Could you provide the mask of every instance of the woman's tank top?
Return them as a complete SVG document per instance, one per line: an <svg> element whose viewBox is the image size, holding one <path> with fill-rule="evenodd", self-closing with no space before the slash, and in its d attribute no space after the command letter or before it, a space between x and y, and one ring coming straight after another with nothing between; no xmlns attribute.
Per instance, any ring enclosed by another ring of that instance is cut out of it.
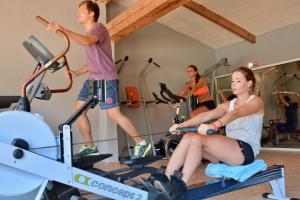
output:
<svg viewBox="0 0 300 200"><path fill-rule="evenodd" d="M231 138L240 140L245 142L251 145L252 148L255 155L256 156L259 152L261 148L260 142L263 123L263 115L265 114L253 114L251 115L246 116L239 118L238 118L226 125L226 135ZM229 112L234 110L235 102L236 102L236 98L230 101L229 109ZM247 101L247 103L256 96L252 95L251 95Z"/></svg>

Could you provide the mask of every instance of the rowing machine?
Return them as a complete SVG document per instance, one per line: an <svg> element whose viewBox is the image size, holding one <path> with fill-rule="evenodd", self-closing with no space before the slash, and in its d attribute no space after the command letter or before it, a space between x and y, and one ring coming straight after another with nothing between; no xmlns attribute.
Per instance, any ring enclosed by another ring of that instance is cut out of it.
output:
<svg viewBox="0 0 300 200"><path fill-rule="evenodd" d="M196 200L209 198L238 190L256 185L267 182L271 185L272 193L264 193L263 196L265 198L281 200L297 200L294 198L290 198L286 196L285 188L284 169L284 165L275 165L268 168L264 171L259 172L253 175L245 181L241 182L231 178L224 178L212 181L197 184L189 187L185 194L185 199L192 200ZM178 131L183 132L197 132L197 128L191 127L193 128L179 128ZM208 134L214 134L214 130L209 130Z"/></svg>

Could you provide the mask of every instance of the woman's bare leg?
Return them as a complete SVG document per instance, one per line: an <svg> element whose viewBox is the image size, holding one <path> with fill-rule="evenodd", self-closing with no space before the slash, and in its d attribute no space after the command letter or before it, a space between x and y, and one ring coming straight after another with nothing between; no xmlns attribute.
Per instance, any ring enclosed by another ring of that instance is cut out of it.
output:
<svg viewBox="0 0 300 200"><path fill-rule="evenodd" d="M203 112L206 112L210 110L205 106L201 106L197 108L190 113L190 118L192 118L197 115Z"/></svg>
<svg viewBox="0 0 300 200"><path fill-rule="evenodd" d="M214 161L221 161L227 164L232 165L241 165L244 161L244 157L236 140L224 136L218 135L208 136L204 136L199 134L195 134L191 136L189 147L185 158L183 170L182 169L183 175L182 180L187 183L190 178L193 174L199 165L204 155L208 155L212 156L208 159L214 159Z"/></svg>
<svg viewBox="0 0 300 200"><path fill-rule="evenodd" d="M193 134L185 134L176 148L171 157L168 163L167 168L165 173L167 177L170 177L175 172L173 171L180 169L183 165L185 161L185 158L189 148Z"/></svg>

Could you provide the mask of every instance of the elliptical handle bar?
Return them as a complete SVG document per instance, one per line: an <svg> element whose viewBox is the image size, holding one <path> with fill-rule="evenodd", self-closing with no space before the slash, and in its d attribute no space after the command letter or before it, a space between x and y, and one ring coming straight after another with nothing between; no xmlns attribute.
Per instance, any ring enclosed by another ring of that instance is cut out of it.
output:
<svg viewBox="0 0 300 200"><path fill-rule="evenodd" d="M177 128L176 130L182 133L193 132L195 133L198 132L198 128L196 127L188 127L186 128ZM216 133L216 131L212 129L208 129L207 131L207 135L212 135Z"/></svg>
<svg viewBox="0 0 300 200"><path fill-rule="evenodd" d="M49 24L49 22L40 16L36 16L36 18L35 19L42 24L47 27ZM65 33L59 30L58 29L57 33L62 36L66 35L65 34Z"/></svg>
<svg viewBox="0 0 300 200"><path fill-rule="evenodd" d="M173 94L167 87L165 83L160 83L160 89L161 89L160 93L164 100L171 102L179 103L180 101L181 100L186 101L186 98L184 97ZM165 95L165 94L168 96L167 98Z"/></svg>
<svg viewBox="0 0 300 200"><path fill-rule="evenodd" d="M22 86L22 97L26 98L26 88L32 81L49 68L52 64L56 62L61 58L65 59L64 60L63 62L65 63L66 71L70 71L68 63L65 55L68 51L70 47L70 41L67 35L62 31L58 30L57 33L58 34L62 36L65 40L65 47L62 51L49 61L46 65L31 76L28 78ZM73 80L72 82L72 78L69 74L67 86L65 88L61 89L55 89L49 90L53 93L65 92L69 90L72 86ZM43 25L48 26L49 22L39 16L37 16L36 19L38 21L43 24Z"/></svg>

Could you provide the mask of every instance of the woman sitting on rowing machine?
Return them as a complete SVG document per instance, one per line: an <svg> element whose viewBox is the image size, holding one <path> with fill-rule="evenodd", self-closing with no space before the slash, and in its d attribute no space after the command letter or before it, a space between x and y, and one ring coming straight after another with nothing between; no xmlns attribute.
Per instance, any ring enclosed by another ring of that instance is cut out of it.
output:
<svg viewBox="0 0 300 200"><path fill-rule="evenodd" d="M171 157L165 172L164 176L154 176L154 186L166 194L169 199L183 199L186 188L186 184L201 162L203 157L214 163L221 162L231 165L247 165L254 161L260 150L260 142L264 111L264 105L262 99L252 94L256 83L253 71L245 67L239 67L233 71L231 86L233 92L237 97L230 101L220 104L216 109L199 114L193 118L180 124L175 124L169 129L172 134L180 134L176 128L193 127L198 126L198 134L189 133L184 135ZM226 136L220 135L206 135L207 129L212 129L216 131L221 127L226 125ZM182 167L182 173L176 172ZM215 120L213 123L206 123Z"/></svg>

